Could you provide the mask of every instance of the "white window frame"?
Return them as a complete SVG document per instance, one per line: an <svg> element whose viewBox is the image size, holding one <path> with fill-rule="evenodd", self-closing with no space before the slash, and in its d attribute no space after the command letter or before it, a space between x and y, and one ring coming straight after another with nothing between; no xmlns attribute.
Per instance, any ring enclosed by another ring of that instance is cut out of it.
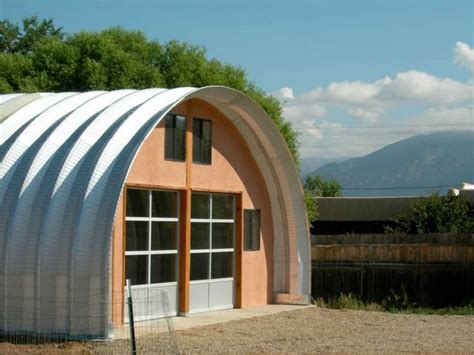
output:
<svg viewBox="0 0 474 355"><path fill-rule="evenodd" d="M230 281L234 280L235 274L235 230L236 198L234 194L217 193L209 192L194 192L191 194L201 194L210 196L209 211L210 218L191 218L190 223L204 223L209 224L209 249L190 249L190 254L209 254L208 267L208 279L190 280L190 284L197 284ZM224 223L233 224L234 228L232 230L232 240L233 248L224 248L212 249L212 227L213 223ZM220 278L212 278L212 253L232 252L232 277ZM225 195L233 197L233 211L234 219L214 219L212 215L213 205L213 195Z"/></svg>
<svg viewBox="0 0 474 355"><path fill-rule="evenodd" d="M151 286L172 286L178 284L179 276L179 258L178 254L180 241L180 199L180 191L175 190L155 189L145 189L130 187L126 190L143 190L148 192L148 203L149 213L148 217L133 217L125 216L125 224L129 221L148 222L148 250L130 251L126 251L126 244L125 247L125 256L147 256L148 263L147 274L147 284L132 285L132 288L145 288ZM176 222L176 250L171 249L167 250L151 250L151 244L152 222ZM176 256L175 272L177 281L161 283L151 283L151 255L169 255L174 253ZM177 194L177 217L152 217L152 193L156 191L171 192ZM124 228L126 234L126 224ZM126 272L126 262L124 271Z"/></svg>

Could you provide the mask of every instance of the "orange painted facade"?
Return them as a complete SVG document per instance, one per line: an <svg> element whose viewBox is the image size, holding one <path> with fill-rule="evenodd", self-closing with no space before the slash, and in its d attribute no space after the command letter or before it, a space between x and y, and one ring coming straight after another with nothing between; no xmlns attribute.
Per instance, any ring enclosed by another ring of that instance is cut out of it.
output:
<svg viewBox="0 0 474 355"><path fill-rule="evenodd" d="M212 120L212 164L208 165L192 163L192 155L188 146L187 162L181 162L164 160L164 139L165 135L164 120L158 125L144 143L138 153L126 180L126 187L144 187L152 189L166 189L183 191L203 191L232 193L237 195L242 194L242 209L261 209L261 220L260 251L242 251L241 307L248 307L272 303L273 297L273 226L270 201L265 182L246 144L230 120L206 102L195 99L191 99L172 109L170 112L185 115L188 121L193 118ZM122 323L123 316L124 264L125 243L124 238L124 196L123 191L116 212L113 233L112 269L113 309L113 319L116 324Z"/></svg>

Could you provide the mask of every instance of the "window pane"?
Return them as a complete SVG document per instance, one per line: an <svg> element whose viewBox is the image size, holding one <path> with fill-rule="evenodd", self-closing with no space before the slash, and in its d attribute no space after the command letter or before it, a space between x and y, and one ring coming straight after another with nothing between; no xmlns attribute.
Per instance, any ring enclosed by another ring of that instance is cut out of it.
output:
<svg viewBox="0 0 474 355"><path fill-rule="evenodd" d="M193 122L193 162L201 162L201 155L202 143L201 145L202 132L201 128L202 128L201 120L194 119Z"/></svg>
<svg viewBox="0 0 474 355"><path fill-rule="evenodd" d="M210 249L210 236L209 232L210 224L208 223L191 223L191 249Z"/></svg>
<svg viewBox="0 0 474 355"><path fill-rule="evenodd" d="M251 241L252 235L252 211L250 210L244 210L244 250L251 250L252 240Z"/></svg>
<svg viewBox="0 0 474 355"><path fill-rule="evenodd" d="M140 221L126 221L126 251L148 250L148 222Z"/></svg>
<svg viewBox="0 0 474 355"><path fill-rule="evenodd" d="M201 154L202 158L201 163L211 164L211 160L212 140L212 125L211 121L202 121L202 155Z"/></svg>
<svg viewBox="0 0 474 355"><path fill-rule="evenodd" d="M165 159L174 159L175 153L175 127L174 129L175 123L175 119L173 115L168 114L165 118Z"/></svg>
<svg viewBox="0 0 474 355"><path fill-rule="evenodd" d="M191 213L191 218L200 218L209 219L210 217L210 195L206 194L192 194Z"/></svg>
<svg viewBox="0 0 474 355"><path fill-rule="evenodd" d="M260 250L260 210L254 210L252 214L252 244L251 246L252 250Z"/></svg>
<svg viewBox="0 0 474 355"><path fill-rule="evenodd" d="M260 250L260 210L244 210L244 250Z"/></svg>
<svg viewBox="0 0 474 355"><path fill-rule="evenodd" d="M168 114L165 118L165 159L168 159L184 161L185 159L185 146L186 120L184 116Z"/></svg>
<svg viewBox="0 0 474 355"><path fill-rule="evenodd" d="M152 284L157 283L173 282L177 281L177 275L176 271L177 261L177 254L169 254L165 255L151 255L151 263L150 276Z"/></svg>
<svg viewBox="0 0 474 355"><path fill-rule="evenodd" d="M136 285L147 284L148 255L140 255L138 256L126 256L126 279L130 279L132 285Z"/></svg>
<svg viewBox="0 0 474 355"><path fill-rule="evenodd" d="M152 217L164 217L169 218L178 216L178 193L169 191L152 191Z"/></svg>
<svg viewBox="0 0 474 355"><path fill-rule="evenodd" d="M212 249L227 248L233 248L233 239L234 223L212 223Z"/></svg>
<svg viewBox="0 0 474 355"><path fill-rule="evenodd" d="M190 255L191 260L190 279L191 281L198 280L204 280L209 279L209 253L199 253Z"/></svg>
<svg viewBox="0 0 474 355"><path fill-rule="evenodd" d="M185 160L185 137L186 127L185 118L186 117L177 115L175 118L175 154L174 158L177 160Z"/></svg>
<svg viewBox="0 0 474 355"><path fill-rule="evenodd" d="M233 276L232 268L233 254L232 252L225 252L221 253L212 253L212 279L225 278Z"/></svg>
<svg viewBox="0 0 474 355"><path fill-rule="evenodd" d="M127 189L127 196L126 200L127 208L126 215L130 217L149 217L149 192L145 190L139 190Z"/></svg>
<svg viewBox="0 0 474 355"><path fill-rule="evenodd" d="M151 250L177 250L177 232L178 222L152 222L151 239Z"/></svg>
<svg viewBox="0 0 474 355"><path fill-rule="evenodd" d="M212 219L234 219L234 195L227 195L214 194L212 197Z"/></svg>

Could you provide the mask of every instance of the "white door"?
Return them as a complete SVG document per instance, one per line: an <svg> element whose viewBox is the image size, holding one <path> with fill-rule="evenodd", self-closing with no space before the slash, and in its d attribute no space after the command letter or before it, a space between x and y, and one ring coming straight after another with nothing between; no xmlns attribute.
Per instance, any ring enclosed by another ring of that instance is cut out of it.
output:
<svg viewBox="0 0 474 355"><path fill-rule="evenodd" d="M131 279L134 310L134 315L136 320L150 319L177 314L178 302L178 264L179 230L179 192L174 191L127 189L126 204L126 220L125 269L126 279ZM125 302L125 321L128 321L128 308Z"/></svg>
<svg viewBox="0 0 474 355"><path fill-rule="evenodd" d="M191 205L191 230L190 301L190 312L194 313L202 311L233 308L234 304L234 252L235 218L235 196L228 194L193 193Z"/></svg>

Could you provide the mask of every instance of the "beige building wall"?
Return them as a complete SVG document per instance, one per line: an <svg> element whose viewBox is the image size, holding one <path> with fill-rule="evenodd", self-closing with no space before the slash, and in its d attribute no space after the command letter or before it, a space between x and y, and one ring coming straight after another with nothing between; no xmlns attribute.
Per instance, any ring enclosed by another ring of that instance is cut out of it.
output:
<svg viewBox="0 0 474 355"><path fill-rule="evenodd" d="M173 113L186 115L187 119L200 118L212 121L212 164L208 165L192 163L192 154L186 154L187 162L168 161L164 159L164 119L155 129L143 144L133 164L126 181L126 186L162 189L187 190L233 193L237 195L242 193L242 209L261 209L261 246L259 251L242 251L242 278L241 282L242 292L241 307L249 307L271 303L273 296L273 226L270 201L266 186L258 166L253 159L248 148L230 120L204 101L193 99L182 103L170 111ZM122 193L116 212L113 234L112 278L113 286L113 317L115 323L121 323L123 310L124 262L124 211L125 201Z"/></svg>

